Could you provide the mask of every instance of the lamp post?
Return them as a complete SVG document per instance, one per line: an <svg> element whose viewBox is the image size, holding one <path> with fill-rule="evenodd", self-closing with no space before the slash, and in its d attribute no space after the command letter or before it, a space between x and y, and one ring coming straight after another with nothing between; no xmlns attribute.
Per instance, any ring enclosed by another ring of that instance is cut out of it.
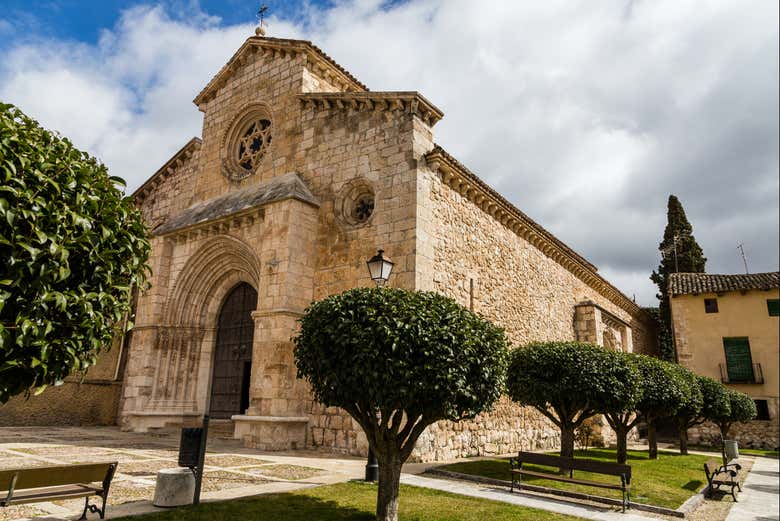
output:
<svg viewBox="0 0 780 521"><path fill-rule="evenodd" d="M368 270L372 279L378 287L383 287L388 281L392 271L394 264L391 259L383 255L384 251L380 248L373 257L367 261ZM368 457L365 469L365 481L370 482L374 482L378 481L379 471L379 467L377 459L369 443Z"/></svg>

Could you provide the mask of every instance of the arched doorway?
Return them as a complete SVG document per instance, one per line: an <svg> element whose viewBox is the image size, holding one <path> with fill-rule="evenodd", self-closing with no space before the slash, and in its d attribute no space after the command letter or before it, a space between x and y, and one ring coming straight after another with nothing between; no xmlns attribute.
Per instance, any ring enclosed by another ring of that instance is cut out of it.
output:
<svg viewBox="0 0 780 521"><path fill-rule="evenodd" d="M249 405L249 394L254 325L251 313L257 308L257 291L248 283L241 283L230 291L224 301L219 316L212 379L209 413L213 419L227 419L236 414L243 414Z"/></svg>

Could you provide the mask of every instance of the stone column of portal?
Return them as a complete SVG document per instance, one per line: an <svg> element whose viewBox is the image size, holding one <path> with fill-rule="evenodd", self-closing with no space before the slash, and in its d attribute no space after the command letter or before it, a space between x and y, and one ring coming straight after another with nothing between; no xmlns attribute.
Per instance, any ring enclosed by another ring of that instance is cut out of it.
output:
<svg viewBox="0 0 780 521"><path fill-rule="evenodd" d="M245 415L233 416L236 423L235 436L243 440L245 446L266 450L286 450L305 447L308 418L305 412L305 403L311 399L305 383L297 379L292 340L298 329L298 320L313 297L313 276L317 257L316 238L317 207L291 198L269 205L266 210L260 250L261 268L258 308L253 314L255 322L250 393L250 405Z"/></svg>

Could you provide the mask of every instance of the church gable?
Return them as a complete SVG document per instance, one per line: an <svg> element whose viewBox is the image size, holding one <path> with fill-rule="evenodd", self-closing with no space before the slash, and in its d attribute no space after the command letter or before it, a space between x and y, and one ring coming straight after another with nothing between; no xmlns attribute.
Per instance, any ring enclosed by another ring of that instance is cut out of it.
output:
<svg viewBox="0 0 780 521"><path fill-rule="evenodd" d="M344 92L367 91L369 89L321 50L309 41L261 37L253 37L248 39L196 97L193 101L199 107L213 99L218 93L244 65L259 59L272 60L302 57L301 61L307 72L307 91L340 91Z"/></svg>

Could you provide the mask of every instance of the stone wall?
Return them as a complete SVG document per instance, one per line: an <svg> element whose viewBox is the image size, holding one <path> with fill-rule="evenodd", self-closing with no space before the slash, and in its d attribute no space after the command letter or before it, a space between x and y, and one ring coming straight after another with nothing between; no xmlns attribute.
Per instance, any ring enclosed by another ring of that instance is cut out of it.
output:
<svg viewBox="0 0 780 521"><path fill-rule="evenodd" d="M0 426L49 425L74 425L78 426L97 425L112 425L116 423L117 412L122 382L92 381L83 382L67 382L60 386L47 388L41 395L28 397L22 396L15 397L0 407Z"/></svg>
<svg viewBox="0 0 780 521"><path fill-rule="evenodd" d="M0 407L0 426L43 425L111 425L116 423L120 392L122 387L120 368L122 356L122 337L116 337L110 350L102 352L98 357L96 364L88 369L85 374L70 375L60 386L48 386L40 395L16 396Z"/></svg>
<svg viewBox="0 0 780 521"><path fill-rule="evenodd" d="M755 420L745 424L739 423L732 426L729 432L729 438L738 441L740 447L747 448L780 450L780 425L777 419L772 420ZM721 446L721 434L719 428L711 422L706 423L695 427L688 430L689 443L694 444L699 443L716 446Z"/></svg>
<svg viewBox="0 0 780 521"><path fill-rule="evenodd" d="M441 177L423 164L419 170L418 199L425 199L418 206L418 234L427 238L427 244L418 245L423 261L419 263L418 287L443 293L505 328L511 343L516 347L534 341L578 339L574 307L586 301L613 319L604 324L599 320L600 332L614 330L620 321L630 328L629 343L636 352L654 352L649 327L635 310L628 310L608 298L579 278L561 264L518 235L463 195L442 182ZM517 451L551 448L558 436L557 429L537 413L511 405L504 400L490 412L460 426L444 422L430 428L421 440L415 455L421 460L450 459L467 455L490 455ZM469 433L464 439L463 428ZM601 436L608 434L608 427Z"/></svg>

